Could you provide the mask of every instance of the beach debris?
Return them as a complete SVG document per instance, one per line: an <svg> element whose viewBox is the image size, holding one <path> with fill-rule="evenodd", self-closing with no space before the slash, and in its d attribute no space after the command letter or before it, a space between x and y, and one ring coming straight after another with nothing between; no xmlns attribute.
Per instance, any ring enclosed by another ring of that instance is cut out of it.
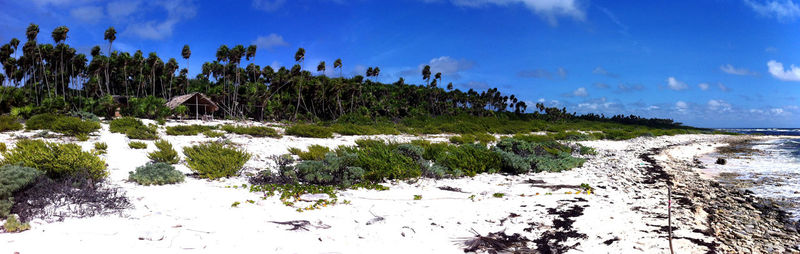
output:
<svg viewBox="0 0 800 254"><path fill-rule="evenodd" d="M320 221L318 221L316 225L306 220L294 220L290 221L286 221L282 222L276 221L269 221L276 224L285 225L291 226L292 228L286 230L290 231L294 231L301 230L310 231L308 227L312 227L320 229L326 229L330 228L330 226L325 224Z"/></svg>
<svg viewBox="0 0 800 254"><path fill-rule="evenodd" d="M375 214L370 210L369 212L375 217L366 222L366 225L370 225L381 221L385 220L385 218L381 216L379 216Z"/></svg>
<svg viewBox="0 0 800 254"><path fill-rule="evenodd" d="M299 200L304 201L310 202L314 202L318 200L325 200L330 199L330 195L329 195L325 193L318 193L314 194L306 193L308 194L303 194L299 196Z"/></svg>
<svg viewBox="0 0 800 254"><path fill-rule="evenodd" d="M465 247L463 252L479 252L477 251L492 253L508 252L517 253L523 252L526 253L532 251L526 246L530 241L529 239L517 233L510 235L506 234L505 231L500 231L488 234L484 236L479 234L472 228L472 232L476 235L472 238L464 241Z"/></svg>
<svg viewBox="0 0 800 254"><path fill-rule="evenodd" d="M614 243L615 242L620 240L620 238L615 236L614 238L609 239L605 241L602 242L606 245L610 245Z"/></svg>
<svg viewBox="0 0 800 254"><path fill-rule="evenodd" d="M582 216L585 208L583 206L573 205L567 209L561 210L554 208L547 208L548 214L557 215L557 218L553 219L553 229L545 232L538 239L532 240L536 245L536 250L541 253L564 253L571 249L573 249L580 245L580 242L570 245L563 245L570 238L574 238L583 239L588 238L586 234L579 233L571 227L575 220L570 218Z"/></svg>
<svg viewBox="0 0 800 254"><path fill-rule="evenodd" d="M716 161L716 164L723 165L725 165L727 163L726 159L722 158L718 158Z"/></svg>
<svg viewBox="0 0 800 254"><path fill-rule="evenodd" d="M408 226L403 226L401 229L401 236L406 237L406 232L408 232L408 234L414 234L417 232L414 229Z"/></svg>
<svg viewBox="0 0 800 254"><path fill-rule="evenodd" d="M463 193L465 192L460 189L460 188L448 186L441 186L436 188L446 191L449 191Z"/></svg>

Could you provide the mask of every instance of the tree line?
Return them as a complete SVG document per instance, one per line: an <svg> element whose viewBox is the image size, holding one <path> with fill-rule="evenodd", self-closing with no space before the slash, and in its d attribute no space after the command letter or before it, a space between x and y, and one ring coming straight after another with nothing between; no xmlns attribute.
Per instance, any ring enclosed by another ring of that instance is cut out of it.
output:
<svg viewBox="0 0 800 254"><path fill-rule="evenodd" d="M0 97L0 109L8 113L12 108L36 105L33 110L46 112L61 111L82 111L105 114L114 106L113 95L139 99L140 104L162 104L172 97L193 92L202 92L211 97L220 106L219 117L276 120L335 120L351 114L392 119L423 115L433 116L467 114L478 116L501 114L568 119L580 118L563 110L536 105L541 114L525 114L528 105L514 95L503 94L496 88L480 91L472 89L465 91L455 88L451 82L444 86L442 73L433 73L430 66L424 66L420 73L425 85L406 84L403 78L393 83L383 83L376 80L380 75L380 67L369 67L364 75L344 76L342 59L335 59L331 67L336 74L330 77L325 74L329 67L325 61L318 63L315 74L305 68L306 50L300 47L294 55L295 64L289 67L260 66L254 62L257 51L257 45L221 45L216 51L214 61L202 63L201 72L192 78L188 76L188 66L192 53L189 45L184 45L180 52L185 64L183 68L175 58L164 60L154 52L146 54L140 50L125 52L113 50L113 44L116 39L116 31L112 26L104 32L104 45L93 46L88 57L67 44L69 28L60 25L51 32L52 43L38 43L39 26L31 23L25 33L27 41L22 46L22 54L16 55L21 42L16 37L0 47L0 57L4 71L0 76L0 81L3 85ZM160 105L134 105L143 108L156 108ZM602 115L601 119L610 120Z"/></svg>

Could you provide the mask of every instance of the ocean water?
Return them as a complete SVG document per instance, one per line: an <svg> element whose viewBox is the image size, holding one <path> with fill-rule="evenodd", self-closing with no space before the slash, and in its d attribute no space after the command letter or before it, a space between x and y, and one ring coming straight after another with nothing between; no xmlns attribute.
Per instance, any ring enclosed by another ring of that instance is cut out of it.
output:
<svg viewBox="0 0 800 254"><path fill-rule="evenodd" d="M787 138L758 141L752 147L761 151L757 153L740 157L729 158L727 165L714 165L719 172L739 173L738 179L750 181L752 185L747 188L759 196L769 197L786 203L785 207L795 219L800 219L800 128L787 128L783 129L773 128L765 128L763 129L722 129L728 131L749 134L780 135Z"/></svg>

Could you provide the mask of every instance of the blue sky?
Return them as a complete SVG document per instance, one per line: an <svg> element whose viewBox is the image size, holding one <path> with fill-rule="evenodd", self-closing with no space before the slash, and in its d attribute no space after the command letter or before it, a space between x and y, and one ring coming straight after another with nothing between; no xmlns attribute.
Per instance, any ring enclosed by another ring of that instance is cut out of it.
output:
<svg viewBox="0 0 800 254"><path fill-rule="evenodd" d="M538 102L580 113L633 114L649 117L671 118L690 125L706 127L800 127L800 35L800 0L625 1L555 0L412 0L390 1L366 0L249 0L245 1L139 0L106 1L96 0L38 0L22 1L0 0L0 43L15 37L24 41L24 29L31 21L40 25L39 42L51 42L50 31L61 24L70 27L68 43L85 53L94 45L106 45L102 32L111 25L118 30L115 50L155 52L164 59L175 57L184 66L179 52L184 44L190 44L193 53L189 65L192 76L198 72L201 63L212 60L219 45L258 44L255 64L292 66L294 52L299 46L306 49L306 69L312 69L322 59L330 65L336 57L343 59L345 75L363 74L367 66L378 66L382 69L380 81L393 82L403 76L407 83L421 83L420 66L430 64L433 72L442 72L444 84L451 82L459 89L498 87L503 92L516 94L531 105Z"/></svg>

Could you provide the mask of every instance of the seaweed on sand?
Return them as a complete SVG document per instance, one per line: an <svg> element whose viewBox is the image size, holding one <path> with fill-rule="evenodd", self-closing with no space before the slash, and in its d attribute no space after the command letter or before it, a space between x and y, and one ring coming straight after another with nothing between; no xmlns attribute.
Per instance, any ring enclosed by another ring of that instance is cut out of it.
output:
<svg viewBox="0 0 800 254"><path fill-rule="evenodd" d="M12 213L18 214L21 221L29 221L35 218L47 220L62 220L67 217L83 218L98 215L117 213L132 206L120 188L109 186L100 182L94 181L84 176L71 176L55 180L40 175L28 188L14 194L15 203L12 209Z"/></svg>
<svg viewBox="0 0 800 254"><path fill-rule="evenodd" d="M509 235L502 231L491 233L485 236L482 236L473 229L475 237L465 241L464 244L466 245L465 252L470 252L485 251L489 253L509 252L514 253L529 253L532 251L527 247L527 243L531 241L518 233L516 233Z"/></svg>

